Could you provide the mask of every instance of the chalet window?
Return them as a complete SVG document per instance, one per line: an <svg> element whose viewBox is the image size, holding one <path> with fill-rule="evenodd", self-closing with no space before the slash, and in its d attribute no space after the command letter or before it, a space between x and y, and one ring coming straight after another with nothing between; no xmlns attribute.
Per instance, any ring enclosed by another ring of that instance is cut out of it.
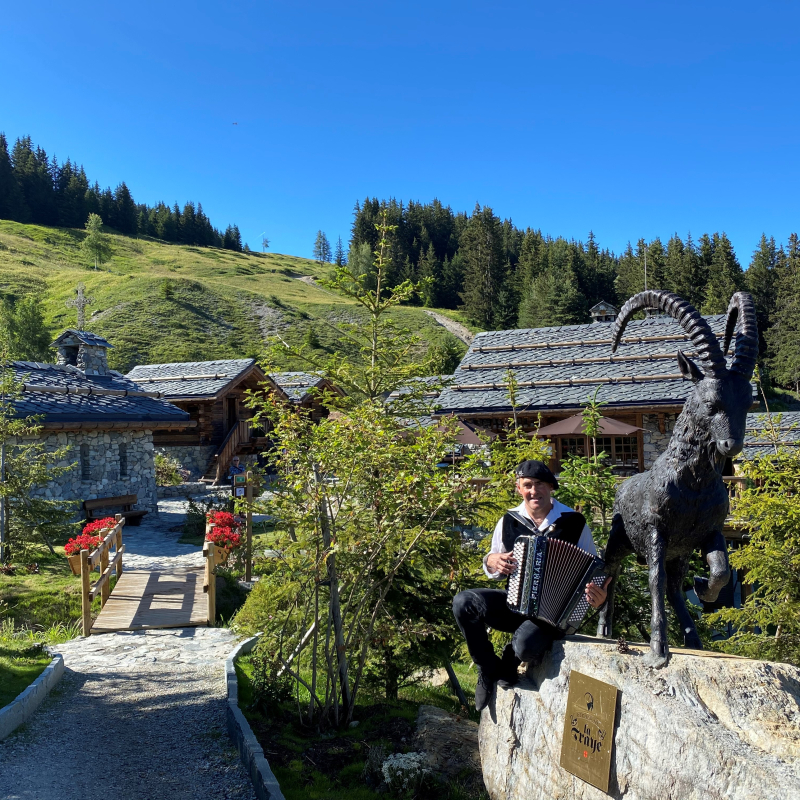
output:
<svg viewBox="0 0 800 800"><path fill-rule="evenodd" d="M124 478L128 477L128 464L127 443L121 442L118 447L119 455L119 472L120 478Z"/></svg>
<svg viewBox="0 0 800 800"><path fill-rule="evenodd" d="M561 461L565 460L568 456L573 455L583 457L586 455L586 439L583 437L561 437L560 441L561 449Z"/></svg>
<svg viewBox="0 0 800 800"><path fill-rule="evenodd" d="M614 448L614 463L624 466L639 468L638 438L634 436L631 437L615 437Z"/></svg>
<svg viewBox="0 0 800 800"><path fill-rule="evenodd" d="M80 444L79 455L81 475L81 480L87 481L91 479L91 473L90 452L88 444Z"/></svg>

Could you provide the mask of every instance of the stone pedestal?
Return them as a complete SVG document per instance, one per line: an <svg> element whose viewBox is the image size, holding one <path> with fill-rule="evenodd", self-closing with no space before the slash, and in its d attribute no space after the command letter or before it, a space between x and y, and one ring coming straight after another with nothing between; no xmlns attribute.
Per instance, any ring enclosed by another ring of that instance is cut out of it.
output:
<svg viewBox="0 0 800 800"><path fill-rule="evenodd" d="M643 647L631 646L631 654L619 654L616 642L585 637L572 637L556 644L541 665L510 689L500 689L482 715L479 742L484 781L492 800L596 800L610 796L630 800L780 800L800 797L800 670L787 665L749 660L690 650L674 650L668 667L654 672L642 664ZM562 733L571 669L616 686L620 692L612 758L609 796L569 774L559 766Z"/></svg>

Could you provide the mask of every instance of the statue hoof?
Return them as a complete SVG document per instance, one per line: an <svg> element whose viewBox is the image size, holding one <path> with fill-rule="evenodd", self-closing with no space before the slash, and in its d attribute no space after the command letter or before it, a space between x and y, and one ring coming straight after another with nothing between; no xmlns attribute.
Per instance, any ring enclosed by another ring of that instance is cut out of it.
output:
<svg viewBox="0 0 800 800"><path fill-rule="evenodd" d="M710 603L716 601L719 593L719 589L715 592L710 590L709 586L709 582L708 578L694 577L694 591L700 601L706 603Z"/></svg>
<svg viewBox="0 0 800 800"><path fill-rule="evenodd" d="M643 664L647 667L653 669L659 669L666 666L669 660L669 652L668 650L663 654L651 649L643 658Z"/></svg>
<svg viewBox="0 0 800 800"><path fill-rule="evenodd" d="M700 638L696 631L687 632L687 631L684 636L684 643L685 647L698 650L702 650L703 648Z"/></svg>

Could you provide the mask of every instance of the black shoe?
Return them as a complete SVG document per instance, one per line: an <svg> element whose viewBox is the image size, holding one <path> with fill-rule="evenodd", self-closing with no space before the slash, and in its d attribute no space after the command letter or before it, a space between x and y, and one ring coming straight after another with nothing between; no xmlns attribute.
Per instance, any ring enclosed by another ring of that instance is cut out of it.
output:
<svg viewBox="0 0 800 800"><path fill-rule="evenodd" d="M479 668L475 696L475 707L478 712L482 711L489 703L494 687L495 680L494 677L487 675Z"/></svg>
<svg viewBox="0 0 800 800"><path fill-rule="evenodd" d="M508 688L516 684L518 679L518 668L521 663L520 659L516 655L510 644L505 647L502 655L500 669L497 684L502 688Z"/></svg>

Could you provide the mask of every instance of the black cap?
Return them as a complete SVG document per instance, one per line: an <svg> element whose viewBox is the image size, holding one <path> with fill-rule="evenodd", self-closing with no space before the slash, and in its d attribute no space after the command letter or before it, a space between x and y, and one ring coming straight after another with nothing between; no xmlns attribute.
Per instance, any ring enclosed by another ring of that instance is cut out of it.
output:
<svg viewBox="0 0 800 800"><path fill-rule="evenodd" d="M558 481L547 465L540 461L536 460L526 460L519 464L515 472L516 478L526 478L537 479L551 484L556 490L558 487Z"/></svg>

